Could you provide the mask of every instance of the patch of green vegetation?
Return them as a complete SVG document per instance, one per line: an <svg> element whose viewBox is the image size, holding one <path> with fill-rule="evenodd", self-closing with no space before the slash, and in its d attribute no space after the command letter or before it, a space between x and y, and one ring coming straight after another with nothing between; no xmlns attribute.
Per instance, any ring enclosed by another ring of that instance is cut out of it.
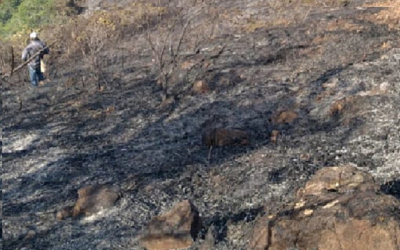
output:
<svg viewBox="0 0 400 250"><path fill-rule="evenodd" d="M6 24L8 20L12 17L12 13L16 10L22 1L23 0L5 0L1 2L0 3L0 22L2 25Z"/></svg>
<svg viewBox="0 0 400 250"><path fill-rule="evenodd" d="M63 16L71 14L71 7L70 0L4 0L0 2L0 33L1 37L8 37L17 33L22 33L37 29L46 24L55 24L59 22Z"/></svg>

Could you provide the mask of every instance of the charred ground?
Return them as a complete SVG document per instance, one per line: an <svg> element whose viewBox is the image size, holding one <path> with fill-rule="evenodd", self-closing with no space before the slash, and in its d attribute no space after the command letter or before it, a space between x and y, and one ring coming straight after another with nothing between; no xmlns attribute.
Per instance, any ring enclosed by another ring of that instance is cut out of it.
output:
<svg viewBox="0 0 400 250"><path fill-rule="evenodd" d="M380 18L388 13L395 18L400 8L395 2L359 1L310 5L307 1L295 6L278 6L272 1L263 5L263 1L224 1L209 3L194 3L193 7L182 7L180 29L166 31L165 25L177 9L150 9L160 13L159 18L146 23L146 29L125 26L102 47L101 43L108 35L96 30L99 40L87 40L86 47L67 51L73 33L59 32L60 42L49 61L51 82L36 90L31 89L23 71L2 83L2 185L3 249L140 249L136 239L150 218L168 209L176 202L190 198L204 217L205 230L213 224L218 234L216 249L245 249L256 217L262 214L279 210L291 201L295 191L317 170L326 166L353 164L373 174L384 192L399 196L400 118L400 83L399 62L400 58L399 19ZM106 183L121 186L124 195L115 208L102 214L86 218L55 221L55 212L77 200L77 188L94 183ZM208 127L229 127L242 129L250 133L251 145L216 148L210 152L201 142L201 132ZM177 38L165 48L176 48L176 66L173 52L168 55L163 69L157 56L163 46L163 35ZM295 111L299 116L294 122L285 124L274 123L274 115L285 110ZM191 93L192 82L199 79L207 81L212 91L200 95ZM183 37L181 49L177 51L176 46L191 10L198 13ZM269 142L271 130L280 130L277 144ZM209 22L216 30L195 33ZM195 63L189 70L181 66L185 62ZM203 6L212 6L217 13L210 18L211 9ZM162 70L170 72L166 83ZM336 102L343 102L342 108L335 108ZM201 242L201 237L193 248L197 249ZM149 40L156 45L152 50Z"/></svg>

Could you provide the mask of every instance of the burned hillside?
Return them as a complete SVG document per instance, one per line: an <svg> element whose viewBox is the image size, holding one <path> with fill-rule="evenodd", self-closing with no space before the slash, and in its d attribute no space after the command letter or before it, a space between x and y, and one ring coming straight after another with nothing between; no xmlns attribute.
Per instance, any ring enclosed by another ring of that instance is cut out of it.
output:
<svg viewBox="0 0 400 250"><path fill-rule="evenodd" d="M208 230L213 232L215 242L211 249L248 249L257 218L278 212L292 204L297 190L319 170L332 166L350 165L371 174L382 193L400 199L400 70L400 5L395 1L356 0L342 1L279 1L192 1L190 5L177 1L154 1L127 3L124 7L105 2L97 9L72 17L70 23L41 31L41 37L49 43L56 41L46 62L48 66L48 82L38 88L31 88L25 68L2 80L2 187L3 249L142 249L138 240L150 219L171 209L175 203L188 199L193 203L203 221L200 232L190 249L201 249ZM74 205L78 198L77 190L95 184L115 186L121 191L121 196L112 208L89 216L67 217L63 220L56 220L57 212ZM1 41L1 72L10 72L10 45L14 46L17 62L24 43Z"/></svg>

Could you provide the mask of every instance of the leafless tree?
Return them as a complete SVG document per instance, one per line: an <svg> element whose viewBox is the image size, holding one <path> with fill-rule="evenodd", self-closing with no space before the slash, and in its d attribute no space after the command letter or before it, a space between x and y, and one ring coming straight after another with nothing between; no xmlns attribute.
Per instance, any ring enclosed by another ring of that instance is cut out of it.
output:
<svg viewBox="0 0 400 250"><path fill-rule="evenodd" d="M150 28L145 31L145 37L153 54L158 83L162 86L162 100L164 101L172 95L171 90L173 83L172 81L176 79L178 75L183 74L192 78L189 82L193 81L200 76L202 71L196 70L197 66L204 63L207 58L206 56L199 56L195 62L188 67L184 67L184 72L182 72L182 64L189 58L199 54L202 47L210 40L214 33L214 28L217 21L215 17L217 15L202 6L195 6L194 7L177 9L174 14L175 18L168 23L160 23L155 30ZM196 19L206 16L210 19L210 25L209 30L199 26L196 22Z"/></svg>

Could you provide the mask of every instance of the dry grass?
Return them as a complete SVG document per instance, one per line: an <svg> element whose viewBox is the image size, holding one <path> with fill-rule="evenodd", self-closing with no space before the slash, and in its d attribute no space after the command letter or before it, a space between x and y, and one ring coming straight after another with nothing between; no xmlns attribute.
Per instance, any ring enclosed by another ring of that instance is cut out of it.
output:
<svg viewBox="0 0 400 250"><path fill-rule="evenodd" d="M313 10L322 8L329 9L344 6L350 3L350 0L320 0L278 1L270 0L272 1L266 1L260 2L255 6L259 9L265 9L268 14L263 16L255 15L250 12L234 8L221 12L220 16L222 20L227 20L238 30L245 33L251 33L261 29L270 29L278 27L287 27L306 22L309 15Z"/></svg>
<svg viewBox="0 0 400 250"><path fill-rule="evenodd" d="M338 19L340 20L335 20L328 22L326 27L326 31L332 32L337 31L354 31L358 32L362 31L365 27L359 24L355 24L352 20L348 20Z"/></svg>
<svg viewBox="0 0 400 250"><path fill-rule="evenodd" d="M295 21L287 18L279 18L271 21L264 20L248 19L246 23L240 26L241 30L247 33L252 33L259 29L264 29L278 27L286 27L293 23Z"/></svg>
<svg viewBox="0 0 400 250"><path fill-rule="evenodd" d="M9 43L5 42L0 40L0 72L7 73L9 73L11 69L10 65L11 59L11 47Z"/></svg>
<svg viewBox="0 0 400 250"><path fill-rule="evenodd" d="M396 0L384 0L386 1L382 1L372 4L365 5L365 7L378 7L383 8L379 13L369 16L366 17L367 20L380 24L387 24L390 29L393 30L399 30L400 24L400 2Z"/></svg>

